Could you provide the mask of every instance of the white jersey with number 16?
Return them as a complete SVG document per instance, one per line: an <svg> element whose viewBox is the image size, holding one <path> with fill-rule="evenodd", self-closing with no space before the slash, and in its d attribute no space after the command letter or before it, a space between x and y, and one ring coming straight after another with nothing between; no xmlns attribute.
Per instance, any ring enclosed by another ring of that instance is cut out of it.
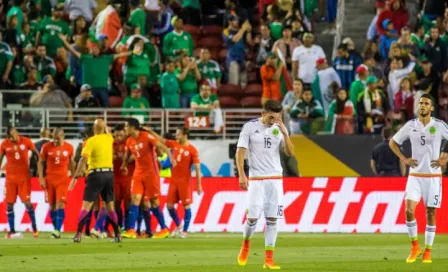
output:
<svg viewBox="0 0 448 272"><path fill-rule="evenodd" d="M239 138L237 146L239 148L244 148L248 150L249 156L249 178L281 178L283 171L280 160L280 149L283 145L284 138L277 124L270 127L268 127L261 123L259 119L254 119L244 125Z"/></svg>
<svg viewBox="0 0 448 272"><path fill-rule="evenodd" d="M410 168L410 174L422 174L424 175L441 174L441 167L435 168L431 167L431 161L438 160L440 156L442 139L448 140L448 127L446 123L436 118L431 118L431 121L425 126L417 119L410 120L394 135L393 139L397 144L401 145L405 140L409 139L411 143L412 153L412 158L417 160L418 166L414 168Z"/></svg>

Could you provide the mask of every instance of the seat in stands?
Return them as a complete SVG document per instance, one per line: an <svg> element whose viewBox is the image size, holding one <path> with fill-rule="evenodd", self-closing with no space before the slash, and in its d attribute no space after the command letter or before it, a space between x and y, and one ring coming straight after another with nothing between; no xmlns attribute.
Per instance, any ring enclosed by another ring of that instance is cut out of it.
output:
<svg viewBox="0 0 448 272"><path fill-rule="evenodd" d="M122 106L124 99L122 97L118 96L110 96L109 99L109 107L114 108L122 107Z"/></svg>
<svg viewBox="0 0 448 272"><path fill-rule="evenodd" d="M219 100L221 108L238 108L240 107L240 103L239 102L235 97L229 96L223 96L219 97Z"/></svg>
<svg viewBox="0 0 448 272"><path fill-rule="evenodd" d="M231 96L236 98L244 96L244 92L241 88L240 86L232 84L222 84L219 89L217 93L221 96Z"/></svg>
<svg viewBox="0 0 448 272"><path fill-rule="evenodd" d="M253 96L247 96L249 97L245 97L240 101L240 105L245 108L261 108L261 97Z"/></svg>
<svg viewBox="0 0 448 272"><path fill-rule="evenodd" d="M248 96L256 96L261 97L262 93L262 85L260 84L250 84L246 86L245 91L245 95Z"/></svg>

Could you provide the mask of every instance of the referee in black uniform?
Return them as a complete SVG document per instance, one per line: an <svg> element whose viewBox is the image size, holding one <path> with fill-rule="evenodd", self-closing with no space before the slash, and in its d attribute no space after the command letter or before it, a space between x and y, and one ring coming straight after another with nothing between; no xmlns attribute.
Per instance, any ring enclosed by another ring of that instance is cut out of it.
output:
<svg viewBox="0 0 448 272"><path fill-rule="evenodd" d="M100 196L105 204L109 217L114 229L115 235L114 242L121 242L121 235L118 228L118 219L114 207L114 192L113 163L113 144L114 140L112 135L107 130L103 119L96 119L93 128L94 132L94 136L88 139L82 151L82 156L78 164L78 168L70 185L68 190L72 190L76 184L77 178L83 176L85 166L87 161L88 167L88 174L84 191L84 195L82 207L78 220L78 229L73 241L77 243L81 242L82 230L89 215L89 211L91 210L95 200Z"/></svg>
<svg viewBox="0 0 448 272"><path fill-rule="evenodd" d="M375 146L372 152L372 156L370 161L370 165L373 172L376 176L386 176L390 177L397 176L404 176L406 173L406 167L393 152L389 146L389 142L392 136L393 136L393 132L391 128L385 127L382 131L383 142L382 142Z"/></svg>

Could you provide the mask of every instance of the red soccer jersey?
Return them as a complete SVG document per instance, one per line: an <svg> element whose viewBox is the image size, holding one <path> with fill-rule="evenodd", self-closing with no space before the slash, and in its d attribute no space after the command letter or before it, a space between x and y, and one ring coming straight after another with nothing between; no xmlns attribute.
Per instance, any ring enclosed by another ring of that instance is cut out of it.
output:
<svg viewBox="0 0 448 272"><path fill-rule="evenodd" d="M0 154L5 155L7 160L6 165L6 175L8 180L12 180L21 179L25 175L29 176L29 157L28 152L36 149L30 138L19 136L18 142L13 142L6 138L2 143L0 147Z"/></svg>
<svg viewBox="0 0 448 272"><path fill-rule="evenodd" d="M186 146L181 145L177 142L173 140L166 140L166 145L173 150L173 156L177 163L172 169L172 175L171 180L174 182L182 181L183 182L189 182L191 175L191 166L195 163L199 163L199 158L198 153L195 147L190 144Z"/></svg>
<svg viewBox="0 0 448 272"><path fill-rule="evenodd" d="M138 138L128 137L126 141L126 150L130 152L134 156L135 164L135 170L134 174L138 174L137 175L150 173L151 174L158 175L159 173L158 165L156 156L155 147L157 143L157 139L148 133L149 132L141 131L140 130Z"/></svg>
<svg viewBox="0 0 448 272"><path fill-rule="evenodd" d="M40 157L46 161L46 173L47 181L57 183L61 181L67 181L68 173L69 169L68 168L70 161L74 154L73 146L67 142L63 142L61 146L56 146L53 141L48 143L44 144L41 151Z"/></svg>
<svg viewBox="0 0 448 272"><path fill-rule="evenodd" d="M125 152L126 146L126 142L120 142L122 143L114 142L113 147L114 155L113 153L114 173L115 181L117 181L117 178L127 177L127 176L123 176L120 170L123 160L122 161ZM128 176L131 176L134 170L135 166L134 162L132 162L128 164Z"/></svg>

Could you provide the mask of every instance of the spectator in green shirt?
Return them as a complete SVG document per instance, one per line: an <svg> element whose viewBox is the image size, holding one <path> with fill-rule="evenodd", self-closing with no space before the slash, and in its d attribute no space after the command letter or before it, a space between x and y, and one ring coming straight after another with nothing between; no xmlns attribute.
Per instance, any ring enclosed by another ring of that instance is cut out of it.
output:
<svg viewBox="0 0 448 272"><path fill-rule="evenodd" d="M206 80L212 88L212 93L216 93L219 88L221 84L221 78L222 76L219 64L214 60L211 59L211 57L209 49L205 47L201 49L200 54L200 60L197 61L197 65L201 75L201 78Z"/></svg>
<svg viewBox="0 0 448 272"><path fill-rule="evenodd" d="M209 116L211 122L214 126L214 132L218 133L222 132L224 125L222 112L217 95L211 93L211 87L208 83L204 83L201 87L200 93L194 96L191 100L190 108L195 111L195 116Z"/></svg>
<svg viewBox="0 0 448 272"><path fill-rule="evenodd" d="M177 16L174 16L170 23L174 26L174 30L165 36L163 42L163 55L170 60L177 60L183 55L193 56L194 44L191 36L188 32L184 32L183 29L184 27L183 20Z"/></svg>
<svg viewBox="0 0 448 272"><path fill-rule="evenodd" d="M198 86L197 82L201 80L201 76L196 63L195 59L187 56L184 56L181 61L181 70L176 70L176 75L180 85L181 95L181 102L182 108L190 108L190 99L198 93Z"/></svg>
<svg viewBox="0 0 448 272"><path fill-rule="evenodd" d="M0 85L0 89L6 89L7 87L7 83L13 64L14 55L10 47L7 43L1 42L1 39L0 40L0 72L1 78ZM1 38L1 34L0 33L0 37Z"/></svg>
<svg viewBox="0 0 448 272"><path fill-rule="evenodd" d="M109 71L114 60L118 58L130 56L133 52L125 52L113 55L101 54L99 47L96 43L90 43L89 48L89 54L82 54L76 50L73 46L68 43L66 36L59 34L59 37L65 46L76 58L80 59L82 72L82 84L88 84L91 86L94 97L99 100L101 105L106 108L109 106ZM134 53L140 53L142 49L140 48L135 48Z"/></svg>
<svg viewBox="0 0 448 272"><path fill-rule="evenodd" d="M56 68L53 59L47 56L46 47L45 45L41 44L37 46L36 55L34 59L34 63L41 77L45 77L44 76L49 74L53 76L56 74Z"/></svg>
<svg viewBox="0 0 448 272"><path fill-rule="evenodd" d="M191 25L200 26L201 24L200 2L199 0L183 0L182 3L182 16L185 20L187 24Z"/></svg>
<svg viewBox="0 0 448 272"><path fill-rule="evenodd" d="M124 67L124 76L125 84L129 87L133 83L138 82L141 87L145 88L148 84L151 73L151 68L155 59L155 48L148 39L141 35L137 34L131 36L127 41L127 47L129 51L133 51L136 48L144 48L140 54L135 54L127 58L126 63Z"/></svg>
<svg viewBox="0 0 448 272"><path fill-rule="evenodd" d="M179 98L180 88L179 83L175 74L175 66L174 62L170 61L166 64L166 72L162 75L160 84L162 97L162 107L170 109L180 109L180 96Z"/></svg>
<svg viewBox="0 0 448 272"><path fill-rule="evenodd" d="M60 3L53 9L53 13L51 18L45 18L41 23L39 31L37 34L36 41L37 44L43 44L46 46L48 55L51 57L55 57L57 53L57 49L60 47L63 47L63 43L58 37L59 34L71 36L71 31L68 24L62 20L62 18L64 7L64 3Z"/></svg>
<svg viewBox="0 0 448 272"><path fill-rule="evenodd" d="M139 0L130 0L130 15L129 20L130 24L134 27L135 34L147 35L146 34L146 14L145 12L140 6Z"/></svg>
<svg viewBox="0 0 448 272"><path fill-rule="evenodd" d="M148 110L136 111L125 111L124 109L149 109L150 107L148 100L142 96L142 91L140 86L136 83L131 85L131 91L130 96L126 97L123 103L122 108L123 108L122 114L128 117L132 117L138 119L141 123L148 122Z"/></svg>
<svg viewBox="0 0 448 272"><path fill-rule="evenodd" d="M24 0L14 0L14 6L8 11L7 16L7 21L9 21L9 17L12 16L16 16L18 20L18 24L16 26L16 30L20 32L21 32L22 26L22 24L24 20L24 16L23 11L26 7L26 1Z"/></svg>

